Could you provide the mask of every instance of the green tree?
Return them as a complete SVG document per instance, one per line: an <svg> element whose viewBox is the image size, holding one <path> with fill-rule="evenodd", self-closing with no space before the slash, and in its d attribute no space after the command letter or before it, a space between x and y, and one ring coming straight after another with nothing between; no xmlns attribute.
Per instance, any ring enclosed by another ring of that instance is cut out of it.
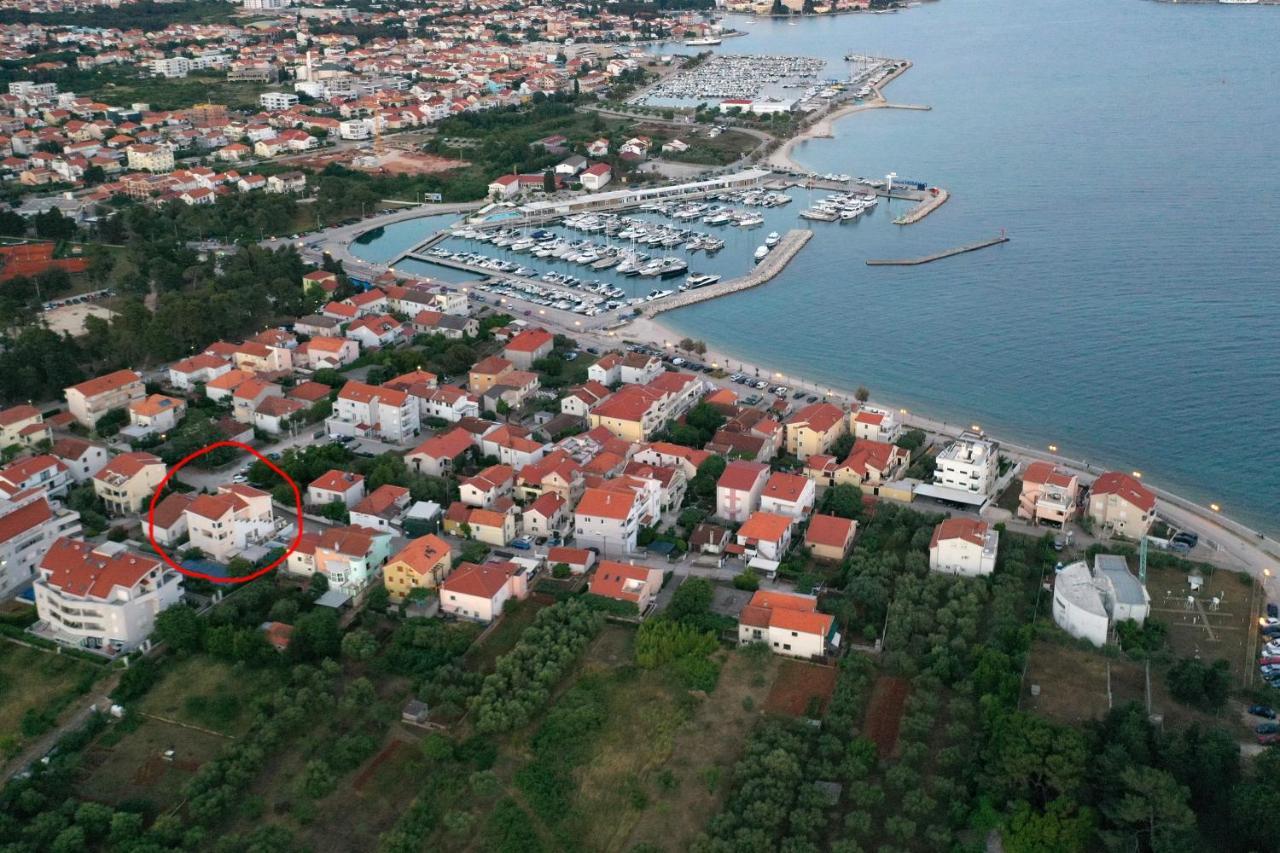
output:
<svg viewBox="0 0 1280 853"><path fill-rule="evenodd" d="M341 651L343 656L353 661L362 662L370 660L378 651L378 642L371 633L362 629L356 629L346 634L341 641Z"/></svg>
<svg viewBox="0 0 1280 853"><path fill-rule="evenodd" d="M714 590L710 582L703 578L692 577L685 580L674 592L667 614L672 619L678 622L701 621L710 611L710 607L714 597Z"/></svg>
<svg viewBox="0 0 1280 853"><path fill-rule="evenodd" d="M1181 853L1195 848L1196 817L1188 804L1189 792L1167 772L1153 767L1139 766L1126 768L1120 776L1124 794L1119 799L1103 803L1101 809L1115 827L1103 833L1127 847L1131 845L1136 849L1146 848L1155 853Z"/></svg>
<svg viewBox="0 0 1280 853"><path fill-rule="evenodd" d="M289 649L290 653L298 660L318 660L322 658L336 658L339 652L341 638L336 611L322 606L298 618L295 623Z"/></svg>
<svg viewBox="0 0 1280 853"><path fill-rule="evenodd" d="M157 640L164 643L177 650L184 651L196 651L201 647L204 625L194 609L185 605L177 605L161 611L156 618L154 632Z"/></svg>
<svg viewBox="0 0 1280 853"><path fill-rule="evenodd" d="M1018 802L1008 820L1003 833L1004 848L1007 853L1040 853L1045 850L1060 853L1089 853L1095 842L1095 819L1090 809L1080 809L1070 798L1061 798L1050 802L1042 814L1024 802Z"/></svg>
<svg viewBox="0 0 1280 853"><path fill-rule="evenodd" d="M837 516L848 519L861 519L863 515L862 492L860 487L848 484L840 484L828 488L824 494L819 507L820 512Z"/></svg>

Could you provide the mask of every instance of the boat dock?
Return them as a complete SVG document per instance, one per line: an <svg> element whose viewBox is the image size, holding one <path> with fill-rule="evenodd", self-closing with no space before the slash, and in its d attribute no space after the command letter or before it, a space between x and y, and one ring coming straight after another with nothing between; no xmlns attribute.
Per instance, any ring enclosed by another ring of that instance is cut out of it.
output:
<svg viewBox="0 0 1280 853"><path fill-rule="evenodd" d="M924 196L920 203L902 216L894 220L894 224L903 225L908 225L916 223L934 211L949 199L949 192L944 189L938 188L936 194Z"/></svg>
<svg viewBox="0 0 1280 853"><path fill-rule="evenodd" d="M705 287L678 293L642 307L641 311L647 316L651 317L661 313L751 288L761 285L778 275L813 235L813 231L806 229L794 229L787 232L770 252L756 267L745 275Z"/></svg>
<svg viewBox="0 0 1280 853"><path fill-rule="evenodd" d="M866 264L872 266L911 266L924 264L961 254L975 251L996 245L1009 242L1009 237L1003 235L941 251L917 258L899 259L867 259Z"/></svg>

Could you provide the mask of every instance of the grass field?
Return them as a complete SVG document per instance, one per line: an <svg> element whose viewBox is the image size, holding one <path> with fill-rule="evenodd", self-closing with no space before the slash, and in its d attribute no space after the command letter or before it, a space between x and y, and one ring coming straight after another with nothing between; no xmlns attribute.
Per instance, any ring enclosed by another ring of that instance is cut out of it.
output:
<svg viewBox="0 0 1280 853"><path fill-rule="evenodd" d="M34 649L6 641L0 641L0 742L6 752L18 749L25 740L21 732L21 720L29 709L45 710L55 715L77 696L84 692L103 671L90 663L73 657Z"/></svg>
<svg viewBox="0 0 1280 853"><path fill-rule="evenodd" d="M229 664L203 656L193 656L169 666L160 680L144 698L138 709L144 713L229 735L242 734L250 723L252 698L258 691L270 688L262 673L236 668Z"/></svg>
<svg viewBox="0 0 1280 853"><path fill-rule="evenodd" d="M184 785L204 763L215 757L229 742L227 738L194 730L148 718L141 718L141 725L119 737L105 737L87 753L82 777L79 786L79 795L86 799L115 804L134 799L150 800L161 811L182 802ZM176 750L172 762L162 757L167 749Z"/></svg>
<svg viewBox="0 0 1280 853"><path fill-rule="evenodd" d="M1258 679L1255 664L1257 645L1256 620L1264 604L1255 584L1242 582L1247 576L1221 570L1206 572L1203 588L1188 601L1190 593L1185 573L1171 568L1151 568L1148 572L1148 591L1151 597L1151 618L1158 619L1169 627L1168 642L1175 655L1182 657L1198 657L1207 661L1225 659L1230 663L1238 687L1247 686Z"/></svg>

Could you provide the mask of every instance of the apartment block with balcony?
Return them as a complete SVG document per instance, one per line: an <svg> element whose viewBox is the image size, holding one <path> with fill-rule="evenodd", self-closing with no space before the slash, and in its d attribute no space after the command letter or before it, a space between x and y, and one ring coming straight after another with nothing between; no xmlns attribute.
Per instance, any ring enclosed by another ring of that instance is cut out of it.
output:
<svg viewBox="0 0 1280 853"><path fill-rule="evenodd" d="M95 493L102 499L108 511L115 515L127 515L137 513L148 503L166 475L166 467L161 459L149 453L139 451L119 455L106 464L94 477L93 484Z"/></svg>
<svg viewBox="0 0 1280 853"><path fill-rule="evenodd" d="M145 397L145 388L141 376L133 370L119 370L64 389L69 411L78 422L92 429L104 414L112 410L126 407L130 402Z"/></svg>
<svg viewBox="0 0 1280 853"><path fill-rule="evenodd" d="M14 501L0 501L0 601L18 592L36 576L36 568L54 542L61 537L79 535L81 528L80 515L76 512L65 508L41 494L31 494Z"/></svg>
<svg viewBox="0 0 1280 853"><path fill-rule="evenodd" d="M54 543L39 564L34 590L39 621L32 629L35 634L61 643L113 656L129 652L143 644L152 632L158 613L180 601L182 593L181 575L155 558L131 552L120 543L106 543L96 546L77 539L61 538Z"/></svg>

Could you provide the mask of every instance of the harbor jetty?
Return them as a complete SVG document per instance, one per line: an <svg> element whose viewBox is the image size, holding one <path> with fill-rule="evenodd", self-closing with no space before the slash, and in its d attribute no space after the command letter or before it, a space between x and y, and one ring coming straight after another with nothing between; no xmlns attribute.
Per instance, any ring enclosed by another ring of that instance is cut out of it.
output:
<svg viewBox="0 0 1280 853"><path fill-rule="evenodd" d="M938 187L936 193L925 196L921 202L902 216L893 221L898 225L908 225L913 224L921 220L937 209L949 199L949 191Z"/></svg>
<svg viewBox="0 0 1280 853"><path fill-rule="evenodd" d="M870 266L911 266L925 264L964 253L972 252L992 246L1008 242L1010 238L1004 235L944 250L920 257L903 259L867 259L866 264Z"/></svg>
<svg viewBox="0 0 1280 853"><path fill-rule="evenodd" d="M640 311L650 317L668 311L755 287L763 284L779 274L813 235L813 231L806 229L794 229L787 232L779 242L757 266L745 275L705 287L682 292L644 306Z"/></svg>

